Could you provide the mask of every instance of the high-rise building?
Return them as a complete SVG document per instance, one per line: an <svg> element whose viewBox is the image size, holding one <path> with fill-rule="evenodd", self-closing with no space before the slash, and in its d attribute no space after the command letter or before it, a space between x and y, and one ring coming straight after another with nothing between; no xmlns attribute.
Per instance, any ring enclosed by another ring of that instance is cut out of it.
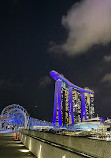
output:
<svg viewBox="0 0 111 158"><path fill-rule="evenodd" d="M68 81L64 76L55 71L51 71L50 74L51 77L56 81L55 83L55 87L54 104L53 120L53 124L59 126L67 126L72 125L77 122L79 122L92 118L94 115L94 92L88 88L81 88Z"/></svg>
<svg viewBox="0 0 111 158"><path fill-rule="evenodd" d="M77 122L81 122L81 95L80 91L75 88L74 87L72 93L73 99L72 97L73 105L73 112L74 122L76 123Z"/></svg>
<svg viewBox="0 0 111 158"><path fill-rule="evenodd" d="M90 119L94 117L94 94L89 93L85 93L85 101L86 111L87 119ZM85 88L85 90L90 90L87 88Z"/></svg>

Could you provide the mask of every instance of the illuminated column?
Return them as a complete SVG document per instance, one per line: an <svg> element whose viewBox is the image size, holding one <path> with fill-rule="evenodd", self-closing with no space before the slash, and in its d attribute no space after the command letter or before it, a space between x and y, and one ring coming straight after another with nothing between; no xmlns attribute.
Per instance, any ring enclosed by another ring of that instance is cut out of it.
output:
<svg viewBox="0 0 111 158"><path fill-rule="evenodd" d="M94 94L90 94L90 101L91 113L91 118L95 117L94 116Z"/></svg>
<svg viewBox="0 0 111 158"><path fill-rule="evenodd" d="M58 122L60 127L61 125L62 127L62 121L61 106L61 89L62 81L61 80L57 80L55 84L55 90L54 101L54 105L53 120L53 124L56 125L57 120Z"/></svg>
<svg viewBox="0 0 111 158"><path fill-rule="evenodd" d="M62 81L60 80L56 81L59 83L57 83L58 93L58 116L59 126L62 126L62 120L61 107L61 91Z"/></svg>
<svg viewBox="0 0 111 158"><path fill-rule="evenodd" d="M54 105L53 118L53 124L56 125L56 121L57 113L57 82L55 82L55 88L54 101Z"/></svg>
<svg viewBox="0 0 111 158"><path fill-rule="evenodd" d="M82 123L83 119L87 120L86 112L85 101L85 96L83 91L81 94L81 121Z"/></svg>
<svg viewBox="0 0 111 158"><path fill-rule="evenodd" d="M71 115L72 124L74 124L74 120L73 111L73 106L72 93L72 88L70 86L69 91L69 109L68 114Z"/></svg>
<svg viewBox="0 0 111 158"><path fill-rule="evenodd" d="M91 94L89 93L87 93L87 113L86 111L87 115L87 119L90 119L91 117L91 105L90 100Z"/></svg>

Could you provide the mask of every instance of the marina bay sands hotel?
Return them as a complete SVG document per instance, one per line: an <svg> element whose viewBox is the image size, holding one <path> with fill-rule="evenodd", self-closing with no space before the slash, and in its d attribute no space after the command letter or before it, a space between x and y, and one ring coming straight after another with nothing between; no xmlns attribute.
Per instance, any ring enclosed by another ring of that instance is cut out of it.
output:
<svg viewBox="0 0 111 158"><path fill-rule="evenodd" d="M88 88L84 88L84 89L75 85L66 79L64 76L53 70L53 71L50 72L50 76L56 81L55 84L54 104L53 119L53 124L56 126L67 126L72 125L78 122L81 122L85 120L90 119L94 117L94 92Z"/></svg>

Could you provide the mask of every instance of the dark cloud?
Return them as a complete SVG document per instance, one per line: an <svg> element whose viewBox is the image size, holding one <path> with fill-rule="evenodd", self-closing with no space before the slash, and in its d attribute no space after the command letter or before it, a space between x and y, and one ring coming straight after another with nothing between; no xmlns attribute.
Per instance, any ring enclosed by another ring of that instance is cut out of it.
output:
<svg viewBox="0 0 111 158"><path fill-rule="evenodd" d="M103 78L102 81L103 82L108 82L111 86L111 73L106 74Z"/></svg>
<svg viewBox="0 0 111 158"><path fill-rule="evenodd" d="M11 88L18 87L22 86L22 83L18 83L18 82L11 80L7 80L4 79L0 80L0 88L4 88L2 89L7 88Z"/></svg>
<svg viewBox="0 0 111 158"><path fill-rule="evenodd" d="M48 76L44 76L43 78L42 76L39 82L39 87L45 87L51 83L51 78Z"/></svg>
<svg viewBox="0 0 111 158"><path fill-rule="evenodd" d="M111 62L111 55L106 55L108 56L104 56L104 61L107 62Z"/></svg>

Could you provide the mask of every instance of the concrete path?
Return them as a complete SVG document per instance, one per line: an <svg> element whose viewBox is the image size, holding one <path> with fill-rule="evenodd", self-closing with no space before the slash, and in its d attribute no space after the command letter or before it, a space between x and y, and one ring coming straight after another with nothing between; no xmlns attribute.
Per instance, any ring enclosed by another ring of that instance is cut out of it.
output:
<svg viewBox="0 0 111 158"><path fill-rule="evenodd" d="M0 158L37 158L27 149L26 148L21 142L21 141L14 140L12 136L0 136Z"/></svg>

